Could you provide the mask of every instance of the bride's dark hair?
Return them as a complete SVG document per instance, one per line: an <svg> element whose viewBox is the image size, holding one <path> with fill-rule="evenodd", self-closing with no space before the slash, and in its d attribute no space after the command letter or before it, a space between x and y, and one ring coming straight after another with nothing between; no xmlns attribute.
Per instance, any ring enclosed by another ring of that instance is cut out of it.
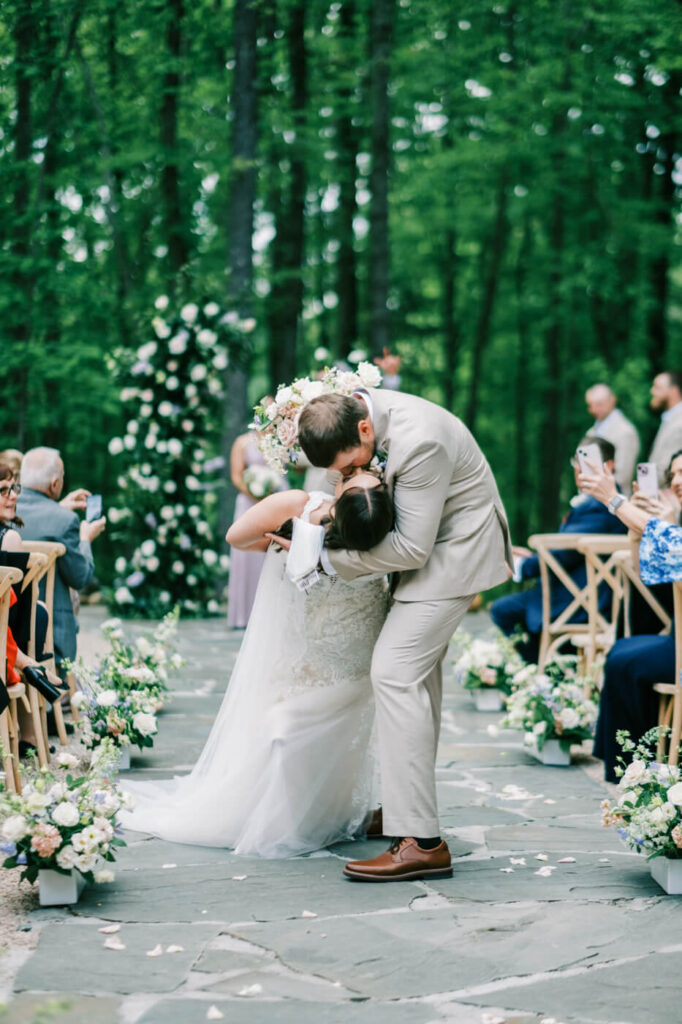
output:
<svg viewBox="0 0 682 1024"><path fill-rule="evenodd" d="M366 551L378 544L392 528L394 515L392 498L384 484L380 483L376 487L368 488L358 486L348 488L341 494L332 507L327 527L326 546L331 549L347 549L359 551Z"/></svg>
<svg viewBox="0 0 682 1024"><path fill-rule="evenodd" d="M326 527L326 546L331 549L347 549L361 551L366 551L378 544L392 528L394 518L393 501L384 483L380 483L376 487L368 488L358 486L346 489L332 506L332 514L321 521L321 525ZM274 533L291 540L293 524L291 518Z"/></svg>

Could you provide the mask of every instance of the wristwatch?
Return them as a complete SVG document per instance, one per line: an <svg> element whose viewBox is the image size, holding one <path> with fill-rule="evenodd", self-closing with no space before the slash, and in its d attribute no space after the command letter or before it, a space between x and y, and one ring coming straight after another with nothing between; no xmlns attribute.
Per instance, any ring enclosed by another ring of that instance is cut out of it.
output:
<svg viewBox="0 0 682 1024"><path fill-rule="evenodd" d="M615 514L620 507L628 499L622 494L616 493L613 497L608 503L607 508L610 513Z"/></svg>

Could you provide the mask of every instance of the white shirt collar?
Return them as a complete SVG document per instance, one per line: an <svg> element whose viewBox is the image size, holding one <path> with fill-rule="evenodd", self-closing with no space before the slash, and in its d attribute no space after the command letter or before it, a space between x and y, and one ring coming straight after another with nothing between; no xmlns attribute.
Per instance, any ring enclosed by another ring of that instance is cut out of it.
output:
<svg viewBox="0 0 682 1024"><path fill-rule="evenodd" d="M367 405L371 422L374 423L373 405L369 391L363 388L357 389L352 394L361 396Z"/></svg>

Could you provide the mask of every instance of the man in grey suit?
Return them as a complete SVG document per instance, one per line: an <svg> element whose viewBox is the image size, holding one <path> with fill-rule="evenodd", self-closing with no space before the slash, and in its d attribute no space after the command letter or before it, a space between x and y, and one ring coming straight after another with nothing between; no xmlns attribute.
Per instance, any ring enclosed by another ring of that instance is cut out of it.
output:
<svg viewBox="0 0 682 1024"><path fill-rule="evenodd" d="M659 489L664 490L667 486L667 473L672 455L682 448L682 371L670 370L658 374L654 379L651 389L651 409L661 415L661 422L649 456L649 461L657 463Z"/></svg>
<svg viewBox="0 0 682 1024"><path fill-rule="evenodd" d="M84 506L87 491L74 491L59 503L64 483L64 465L57 449L42 447L29 450L24 456L21 471L22 491L17 503L17 513L25 523L21 531L22 539L58 542L65 545L66 553L57 560L54 595L54 620L53 624L55 655L58 667L65 659L72 660L76 657L78 629L69 588L80 591L91 579L95 570L91 543L103 530L106 523L105 516L93 522L80 522L75 509Z"/></svg>
<svg viewBox="0 0 682 1024"><path fill-rule="evenodd" d="M636 428L617 406L617 397L608 385L599 382L586 390L585 399L589 414L593 416L595 421L587 433L603 438L613 444L615 451L615 461L614 476L618 485L624 494L630 495L640 446L640 439Z"/></svg>
<svg viewBox="0 0 682 1024"><path fill-rule="evenodd" d="M383 833L397 837L387 852L372 860L347 863L344 874L357 881L387 881L452 874L450 852L440 835L436 797L435 764L440 725L443 659L452 636L476 594L508 579L512 558L506 515L490 467L466 426L443 408L417 397L397 392L360 390L352 396L326 395L313 400L303 409L299 426L300 443L311 462L347 476L377 457L385 463L384 478L394 497L395 525L388 537L369 552L323 551L323 568L348 580L376 573L393 573L393 602L374 651L371 674L375 698L381 770Z"/></svg>

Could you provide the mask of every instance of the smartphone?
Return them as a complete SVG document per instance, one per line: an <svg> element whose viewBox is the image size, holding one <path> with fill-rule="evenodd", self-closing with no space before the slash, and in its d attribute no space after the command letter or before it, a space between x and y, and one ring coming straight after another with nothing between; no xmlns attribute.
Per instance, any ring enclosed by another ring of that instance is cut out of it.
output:
<svg viewBox="0 0 682 1024"><path fill-rule="evenodd" d="M578 461L581 473L589 476L593 476L594 472L587 464L588 459L594 465L601 468L603 464L600 447L596 444L590 444L577 448L577 453Z"/></svg>
<svg viewBox="0 0 682 1024"><path fill-rule="evenodd" d="M657 497L658 493L658 472L656 463L648 462L650 463L639 463L637 466L637 480L639 493L646 497Z"/></svg>
<svg viewBox="0 0 682 1024"><path fill-rule="evenodd" d="M102 495L100 494L89 495L86 500L85 519L88 522L92 522L102 517L103 513Z"/></svg>

